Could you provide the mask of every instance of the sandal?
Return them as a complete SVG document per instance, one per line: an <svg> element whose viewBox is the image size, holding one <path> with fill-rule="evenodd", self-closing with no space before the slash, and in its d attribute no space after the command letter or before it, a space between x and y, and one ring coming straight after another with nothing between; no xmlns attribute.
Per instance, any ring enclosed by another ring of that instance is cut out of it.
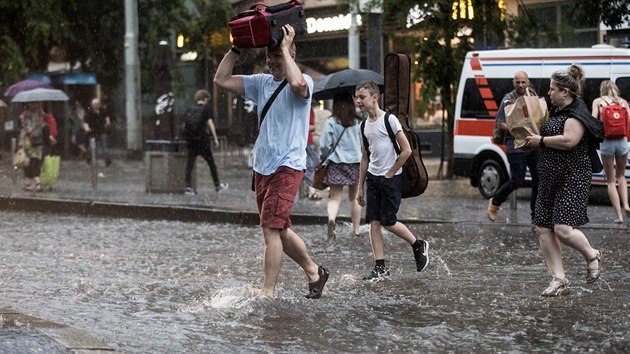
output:
<svg viewBox="0 0 630 354"><path fill-rule="evenodd" d="M313 283L309 283L309 294L305 295L306 298L311 299L318 299L322 296L323 289L329 277L329 272L324 267L320 266L318 268L319 279Z"/></svg>
<svg viewBox="0 0 630 354"><path fill-rule="evenodd" d="M561 279L557 278L553 278L549 285L541 294L541 296L548 297L554 297L560 295L565 295L569 293L569 289L568 288L570 284L566 278Z"/></svg>
<svg viewBox="0 0 630 354"><path fill-rule="evenodd" d="M308 199L315 201L318 201L322 199L322 197L316 192L313 193L308 196Z"/></svg>
<svg viewBox="0 0 630 354"><path fill-rule="evenodd" d="M586 283L591 283L597 280L603 271L604 259L603 255L601 251L597 251L597 255L592 258L587 260L587 272ZM597 261L597 267L591 267L589 266L596 261Z"/></svg>

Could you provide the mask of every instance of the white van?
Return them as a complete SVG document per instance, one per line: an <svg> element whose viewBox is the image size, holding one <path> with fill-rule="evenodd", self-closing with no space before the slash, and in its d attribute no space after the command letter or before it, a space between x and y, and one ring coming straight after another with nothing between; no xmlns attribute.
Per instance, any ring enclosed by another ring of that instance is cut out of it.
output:
<svg viewBox="0 0 630 354"><path fill-rule="evenodd" d="M546 95L549 89L550 77L554 71L566 69L571 64L578 64L584 69L586 78L583 90L583 98L589 110L593 100L599 96L599 85L604 80L609 79L615 82L624 98L630 101L630 49L617 48L605 45L599 45L591 48L521 49L474 51L467 53L461 75L456 101L454 131L453 171L456 176L470 177L472 186L478 187L482 195L487 198L492 197L499 186L509 179L509 166L504 146L493 143L491 138L498 108L504 95L513 89L512 80L515 72L522 70L528 73L531 84L540 96ZM593 184L606 185L603 173L593 173ZM630 181L630 160L626 168L626 180Z"/></svg>

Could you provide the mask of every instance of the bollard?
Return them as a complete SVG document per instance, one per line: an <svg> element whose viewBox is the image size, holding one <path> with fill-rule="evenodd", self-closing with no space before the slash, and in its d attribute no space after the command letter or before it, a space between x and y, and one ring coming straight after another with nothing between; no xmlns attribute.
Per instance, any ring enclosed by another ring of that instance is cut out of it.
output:
<svg viewBox="0 0 630 354"><path fill-rule="evenodd" d="M89 141L89 151L91 159L91 163L92 185L92 189L95 190L97 189L97 180L98 176L97 174L96 153L96 142L94 137L91 137Z"/></svg>
<svg viewBox="0 0 630 354"><path fill-rule="evenodd" d="M14 155L17 149L17 143L16 138L11 138L11 155L12 163L11 161L12 167L12 171L11 175L12 181L14 185L17 185L17 175L18 171L17 167L13 165L13 153Z"/></svg>
<svg viewBox="0 0 630 354"><path fill-rule="evenodd" d="M516 210L517 208L517 190L514 190L510 195L510 207L512 210Z"/></svg>

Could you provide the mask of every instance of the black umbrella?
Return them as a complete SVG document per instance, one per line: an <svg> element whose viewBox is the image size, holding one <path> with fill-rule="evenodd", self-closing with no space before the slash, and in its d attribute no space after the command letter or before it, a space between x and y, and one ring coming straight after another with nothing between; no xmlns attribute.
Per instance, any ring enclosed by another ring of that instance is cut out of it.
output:
<svg viewBox="0 0 630 354"><path fill-rule="evenodd" d="M159 45L156 50L153 60L154 89L156 100L155 111L155 139L162 139L167 138L174 140L176 135L174 117L174 95L172 91L171 77L172 59L171 52L166 41L160 41Z"/></svg>
<svg viewBox="0 0 630 354"><path fill-rule="evenodd" d="M361 82L367 80L371 80L377 83L381 89L383 89L384 81L384 77L380 74L374 71L366 69L346 69L331 74L324 77L316 84L314 88L313 99L318 100L332 99L337 93L346 92L354 93L355 86Z"/></svg>

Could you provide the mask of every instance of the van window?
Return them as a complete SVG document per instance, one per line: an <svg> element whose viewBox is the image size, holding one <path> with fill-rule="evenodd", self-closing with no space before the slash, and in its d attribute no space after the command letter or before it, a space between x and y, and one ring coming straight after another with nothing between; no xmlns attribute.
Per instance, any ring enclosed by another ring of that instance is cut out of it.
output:
<svg viewBox="0 0 630 354"><path fill-rule="evenodd" d="M475 79L471 78L466 80L464 88L464 94L462 99L461 116L463 118L492 119L488 111L485 106ZM488 84L494 98L498 107L504 95L513 89L512 79L488 79Z"/></svg>
<svg viewBox="0 0 630 354"><path fill-rule="evenodd" d="M618 87L619 88L621 97L622 97L628 101L630 101L630 77L620 77L622 78L618 78L615 82Z"/></svg>

